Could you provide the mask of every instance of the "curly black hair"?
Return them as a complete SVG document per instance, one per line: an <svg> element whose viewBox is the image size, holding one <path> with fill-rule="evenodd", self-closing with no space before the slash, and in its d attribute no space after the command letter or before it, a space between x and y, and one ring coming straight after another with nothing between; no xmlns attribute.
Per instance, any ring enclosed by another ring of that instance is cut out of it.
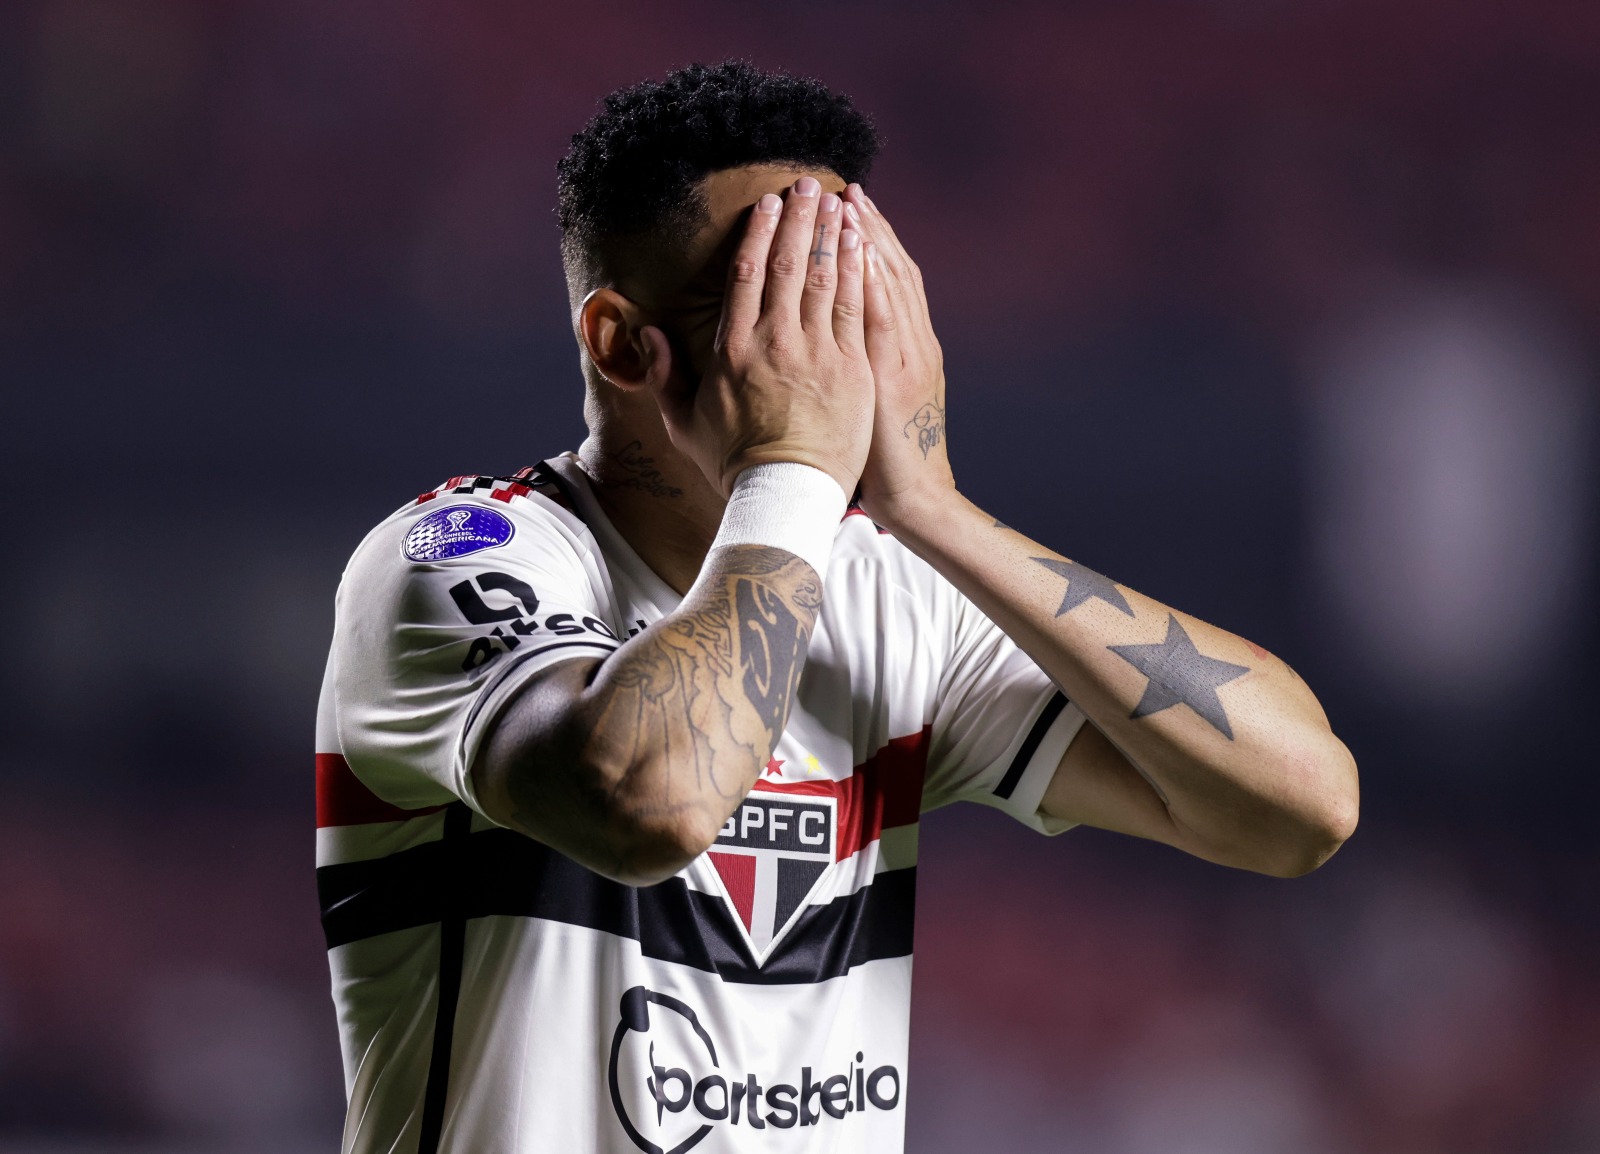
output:
<svg viewBox="0 0 1600 1154"><path fill-rule="evenodd" d="M669 242L692 235L705 221L706 208L697 187L708 174L745 165L770 163L830 169L846 182L865 182L881 142L872 123L845 97L815 80L764 71L745 61L729 61L712 66L694 64L672 71L661 82L645 81L607 95L600 110L572 140L568 154L558 162L558 219L563 233L563 251L570 259L597 255L614 241L650 238Z"/></svg>

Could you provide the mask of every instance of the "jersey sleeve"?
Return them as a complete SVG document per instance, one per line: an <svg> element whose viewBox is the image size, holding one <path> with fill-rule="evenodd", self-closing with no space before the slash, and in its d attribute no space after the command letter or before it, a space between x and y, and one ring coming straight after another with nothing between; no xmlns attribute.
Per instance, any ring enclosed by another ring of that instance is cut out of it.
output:
<svg viewBox="0 0 1600 1154"><path fill-rule="evenodd" d="M329 672L340 751L356 776L381 799L402 808L419 808L459 799L481 812L469 774L476 751L499 710L530 677L556 663L577 657L603 657L621 644L605 617L607 586L586 528L538 498L507 503L469 498L396 516L369 535L353 556L339 588Z"/></svg>
<svg viewBox="0 0 1600 1154"><path fill-rule="evenodd" d="M980 610L955 589L947 587L943 629L951 644L933 712L928 775L925 783L923 809L930 810L955 801L971 801L998 808L1029 827L1049 835L1064 832L1075 824L1047 817L1038 808L1066 750L1085 721L1082 712L1063 695L1048 675Z"/></svg>

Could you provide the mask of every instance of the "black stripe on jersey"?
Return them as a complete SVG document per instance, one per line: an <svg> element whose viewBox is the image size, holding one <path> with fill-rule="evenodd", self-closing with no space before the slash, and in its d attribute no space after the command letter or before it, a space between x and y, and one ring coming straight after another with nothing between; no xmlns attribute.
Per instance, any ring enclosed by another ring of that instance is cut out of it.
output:
<svg viewBox="0 0 1600 1154"><path fill-rule="evenodd" d="M440 943L438 997L429 1069L423 1098L418 1154L435 1154L441 1136L448 1086L453 1037L463 966L466 915L459 901L452 901L440 911ZM439 872L446 881L443 893L459 892L466 862L466 851L470 842L472 812L464 803L456 802L447 807L442 841L436 843Z"/></svg>
<svg viewBox="0 0 1600 1154"><path fill-rule="evenodd" d="M438 922L457 907L469 918L499 915L533 917L584 927L639 941L643 955L718 974L725 981L755 984L802 984L829 980L869 961L911 954L916 868L881 872L873 883L824 905L808 907L759 968L751 960L741 931L722 896L693 891L678 877L646 888L629 887L601 877L542 844L511 830L495 829L474 833L464 842L463 871L453 885L446 877L444 842L429 843L377 859L324 866L316 870L323 924L329 948L377 935Z"/></svg>
<svg viewBox="0 0 1600 1154"><path fill-rule="evenodd" d="M588 525L581 511L581 506L573 488L563 476L547 462L542 461L531 467L536 485L553 487L565 501L564 508L582 523Z"/></svg>
<svg viewBox="0 0 1600 1154"><path fill-rule="evenodd" d="M1058 690L1049 700L1039 715L1002 779L993 791L994 796L1004 799L1010 798L1050 727L1067 703L1065 696Z"/></svg>

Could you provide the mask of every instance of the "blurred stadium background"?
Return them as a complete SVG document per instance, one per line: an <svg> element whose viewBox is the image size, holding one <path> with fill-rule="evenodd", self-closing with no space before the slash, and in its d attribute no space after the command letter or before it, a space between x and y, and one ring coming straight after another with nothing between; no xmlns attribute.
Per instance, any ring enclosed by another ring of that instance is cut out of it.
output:
<svg viewBox="0 0 1600 1154"><path fill-rule="evenodd" d="M7 619L0 680L0 1151L295 1152L335 1147L342 1091L312 880L311 723L338 570L364 529L409 496L458 471L512 469L578 442L578 384L556 254L552 164L604 91L679 63L737 56L818 76L858 97L889 141L872 189L924 265L949 362L957 476L996 515L1132 584L1278 650L1316 686L1365 771L1363 828L1326 871L1292 884L1238 875L1092 832L1040 840L985 812L940 813L925 827L909 1149L1201 1154L1600 1151L1600 855L1597 851L1597 312L1600 308L1600 6L1575 0L1190 0L1180 3L808 4L15 0L0 7L0 444L11 489L0 576Z"/></svg>

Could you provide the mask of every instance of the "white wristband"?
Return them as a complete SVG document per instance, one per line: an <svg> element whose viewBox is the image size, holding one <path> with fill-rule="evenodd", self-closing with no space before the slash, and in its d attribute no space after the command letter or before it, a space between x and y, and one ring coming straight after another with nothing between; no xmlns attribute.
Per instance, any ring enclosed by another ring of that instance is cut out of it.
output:
<svg viewBox="0 0 1600 1154"><path fill-rule="evenodd" d="M828 473L804 464L786 462L757 465L743 471L736 479L721 525L711 548L747 544L775 547L797 555L823 578L837 532L848 503L848 496Z"/></svg>

